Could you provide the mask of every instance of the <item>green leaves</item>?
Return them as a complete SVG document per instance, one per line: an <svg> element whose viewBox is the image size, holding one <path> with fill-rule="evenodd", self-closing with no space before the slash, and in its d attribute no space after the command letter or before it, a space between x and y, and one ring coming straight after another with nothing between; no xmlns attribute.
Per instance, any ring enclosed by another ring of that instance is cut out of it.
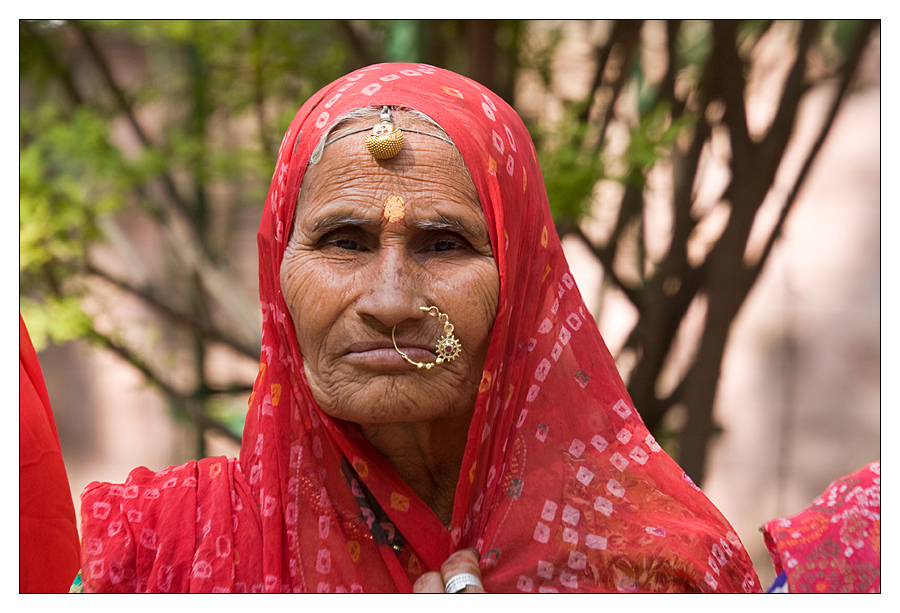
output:
<svg viewBox="0 0 900 613"><path fill-rule="evenodd" d="M41 267L51 262L58 262L70 267L77 267L82 260L88 243L100 237L96 222L97 216L118 209L123 195L123 184L129 177L119 151L109 146L106 139L106 127L91 109L81 107L72 113L68 121L62 119L60 109L46 103L34 113L23 112L20 133L20 269L26 287L30 278Z"/></svg>
<svg viewBox="0 0 900 613"><path fill-rule="evenodd" d="M576 122L572 115L555 127L554 131L540 139L539 156L554 218L558 221L577 221L590 214L591 199L595 185L603 179L617 180L641 190L645 187L647 174L655 165L669 157L672 147L685 129L689 129L696 121L696 115L689 113L673 118L668 101L660 101L640 117L639 123L629 131L628 143L623 152L613 154L614 164L604 164L604 150L592 143L590 135L597 128L589 124Z"/></svg>
<svg viewBox="0 0 900 613"><path fill-rule="evenodd" d="M639 189L643 189L646 182L646 174L659 162L669 157L672 148L682 131L694 124L696 120L696 115L687 113L679 117L673 118L670 109L671 105L666 101L660 101L656 106L641 116L639 124L631 130L628 145L623 157L624 166L627 170L619 179Z"/></svg>
<svg viewBox="0 0 900 613"><path fill-rule="evenodd" d="M546 140L557 144L541 147L539 151L540 162L553 216L558 221L576 221L590 214L590 200L595 185L604 176L603 166L598 152L583 145L589 127L571 120L560 124L551 137Z"/></svg>
<svg viewBox="0 0 900 613"><path fill-rule="evenodd" d="M23 318L27 323L30 336L35 349L39 352L46 348L51 341L55 344L60 345L68 341L85 337L92 328L92 320L83 310L80 305L80 297L73 295L59 297L49 296L40 301L25 297L20 297L20 311Z"/></svg>

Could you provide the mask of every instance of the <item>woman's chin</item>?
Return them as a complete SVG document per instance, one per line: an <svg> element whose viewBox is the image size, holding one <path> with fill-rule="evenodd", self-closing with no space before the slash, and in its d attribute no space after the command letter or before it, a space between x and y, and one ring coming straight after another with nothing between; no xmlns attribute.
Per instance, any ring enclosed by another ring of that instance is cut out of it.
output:
<svg viewBox="0 0 900 613"><path fill-rule="evenodd" d="M451 381L437 379L435 371L425 372L402 362L406 367L408 376L387 369L380 373L355 378L353 383L334 387L319 400L321 409L331 417L359 424L380 424L427 421L450 417L457 413L457 408L464 404L459 396L459 382L455 379ZM427 383L415 376L432 378Z"/></svg>

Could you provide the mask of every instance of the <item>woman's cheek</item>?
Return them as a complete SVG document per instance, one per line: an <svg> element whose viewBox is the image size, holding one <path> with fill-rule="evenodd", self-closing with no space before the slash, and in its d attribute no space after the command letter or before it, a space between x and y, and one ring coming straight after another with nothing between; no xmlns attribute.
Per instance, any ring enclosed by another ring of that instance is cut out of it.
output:
<svg viewBox="0 0 900 613"><path fill-rule="evenodd" d="M324 327L319 320L323 313L322 308L328 305L331 292L327 284L323 283L317 270L316 262L306 254L296 254L285 262L287 274L282 276L282 291L294 324L302 356L307 357L309 344L314 343Z"/></svg>
<svg viewBox="0 0 900 613"><path fill-rule="evenodd" d="M462 295L466 296L470 309L474 308L476 310L468 315L471 317L479 316L479 328L487 334L491 329L497 312L499 301L499 276L492 259L482 265L481 269L476 272L467 280L467 284Z"/></svg>

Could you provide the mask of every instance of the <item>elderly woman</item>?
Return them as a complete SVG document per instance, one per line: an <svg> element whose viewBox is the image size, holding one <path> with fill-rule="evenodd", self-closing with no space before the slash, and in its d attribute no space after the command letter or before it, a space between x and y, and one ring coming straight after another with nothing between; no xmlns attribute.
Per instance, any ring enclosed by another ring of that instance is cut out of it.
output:
<svg viewBox="0 0 900 613"><path fill-rule="evenodd" d="M758 591L759 585L748 556L731 526L651 437L632 405L610 355L575 286L551 218L533 143L517 114L491 91L455 73L420 64L381 64L355 71L319 91L299 110L282 143L259 231L260 295L263 317L261 366L250 400L240 459L211 458L162 471L134 470L123 485L91 484L82 496L83 578L85 591L447 592Z"/></svg>

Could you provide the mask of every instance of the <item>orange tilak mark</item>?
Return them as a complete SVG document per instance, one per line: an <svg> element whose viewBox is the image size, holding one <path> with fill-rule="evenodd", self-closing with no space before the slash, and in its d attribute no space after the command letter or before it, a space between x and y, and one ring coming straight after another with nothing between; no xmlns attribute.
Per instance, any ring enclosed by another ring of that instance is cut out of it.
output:
<svg viewBox="0 0 900 613"><path fill-rule="evenodd" d="M390 223L394 223L402 221L405 216L405 207L403 199L399 196L395 195L391 195L385 200L384 207L384 218Z"/></svg>

